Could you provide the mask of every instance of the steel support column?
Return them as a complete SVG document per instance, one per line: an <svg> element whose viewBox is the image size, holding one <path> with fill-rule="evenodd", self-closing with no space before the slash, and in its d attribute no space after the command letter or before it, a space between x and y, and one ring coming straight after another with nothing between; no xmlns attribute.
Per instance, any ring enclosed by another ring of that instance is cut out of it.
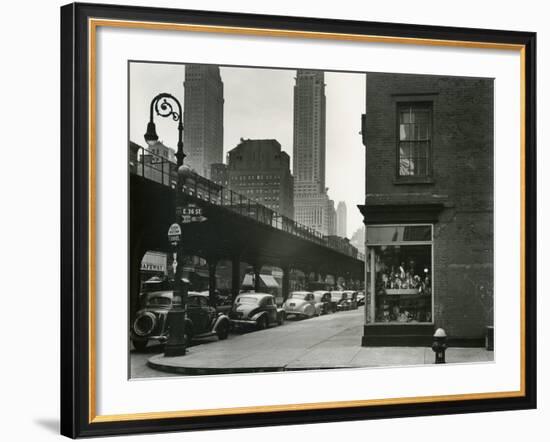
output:
<svg viewBox="0 0 550 442"><path fill-rule="evenodd" d="M207 259L208 264L209 276L209 298L211 306L216 306L218 302L217 298L216 283L217 283L216 278L216 269L218 261L215 257Z"/></svg>
<svg viewBox="0 0 550 442"><path fill-rule="evenodd" d="M282 292L283 300L286 301L289 295L290 287L290 266L289 264L285 264L281 267L283 272L282 281Z"/></svg>
<svg viewBox="0 0 550 442"><path fill-rule="evenodd" d="M139 301L141 281L141 277L140 273L142 260L146 252L145 248L141 246L141 241L137 240L131 247L130 260L129 264L130 268L130 317L133 322L136 314L139 309Z"/></svg>
<svg viewBox="0 0 550 442"><path fill-rule="evenodd" d="M233 256L231 261L232 269L232 276L231 289L232 301L234 301L238 295L240 290L241 285L240 276L240 255Z"/></svg>
<svg viewBox="0 0 550 442"><path fill-rule="evenodd" d="M260 292L260 284L261 280L260 277L260 273L262 266L260 263L254 263L253 265L254 279L254 291L256 292Z"/></svg>

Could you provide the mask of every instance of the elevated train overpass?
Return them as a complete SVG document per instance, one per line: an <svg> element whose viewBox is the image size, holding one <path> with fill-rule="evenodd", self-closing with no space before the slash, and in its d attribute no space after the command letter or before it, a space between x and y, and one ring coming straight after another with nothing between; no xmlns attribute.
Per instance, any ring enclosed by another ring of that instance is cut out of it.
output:
<svg viewBox="0 0 550 442"><path fill-rule="evenodd" d="M281 268L283 272L282 285L283 297L288 296L290 269L302 270L307 275L313 273L322 277L328 274L348 280L359 280L363 279L364 261L354 248L344 246L312 229L297 223L258 203L190 171L182 189L177 189L177 169L175 164L153 154L131 142L129 167L130 227L130 284L132 313L136 309L139 295L141 259L148 250L170 253L173 249L168 240L167 233L169 226L176 221L176 202L195 205L201 208L206 221L184 224L181 244L186 254L199 256L207 261L211 294L216 288L216 265L224 259L232 263L232 295L236 295L240 288L240 262L247 262L253 269L258 290L262 265L273 265ZM177 191L183 192L178 199Z"/></svg>

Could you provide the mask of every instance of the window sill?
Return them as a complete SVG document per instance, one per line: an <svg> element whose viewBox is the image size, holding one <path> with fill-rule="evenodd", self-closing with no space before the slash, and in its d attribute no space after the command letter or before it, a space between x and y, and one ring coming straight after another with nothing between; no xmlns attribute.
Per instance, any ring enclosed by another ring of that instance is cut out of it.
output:
<svg viewBox="0 0 550 442"><path fill-rule="evenodd" d="M422 184L427 185L434 184L434 179L430 177L401 177L397 178L394 178L393 183L395 185L401 185Z"/></svg>

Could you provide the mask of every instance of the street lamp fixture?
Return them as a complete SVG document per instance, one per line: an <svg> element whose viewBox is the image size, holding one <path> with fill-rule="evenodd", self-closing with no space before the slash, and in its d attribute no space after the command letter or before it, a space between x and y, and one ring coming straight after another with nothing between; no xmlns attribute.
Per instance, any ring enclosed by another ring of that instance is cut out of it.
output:
<svg viewBox="0 0 550 442"><path fill-rule="evenodd" d="M154 122L150 121L147 126L147 131L144 135L145 140L148 145L151 146L155 144L158 140L158 136L156 132L156 127Z"/></svg>

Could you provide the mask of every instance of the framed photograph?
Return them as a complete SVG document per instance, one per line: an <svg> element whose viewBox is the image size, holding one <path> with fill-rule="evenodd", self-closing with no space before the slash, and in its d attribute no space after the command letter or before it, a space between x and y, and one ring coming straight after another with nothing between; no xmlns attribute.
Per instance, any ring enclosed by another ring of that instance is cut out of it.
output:
<svg viewBox="0 0 550 442"><path fill-rule="evenodd" d="M72 437L275 425L536 408L536 192L535 87L536 37L535 33L91 4L72 4L61 7L61 252L61 434Z"/></svg>

